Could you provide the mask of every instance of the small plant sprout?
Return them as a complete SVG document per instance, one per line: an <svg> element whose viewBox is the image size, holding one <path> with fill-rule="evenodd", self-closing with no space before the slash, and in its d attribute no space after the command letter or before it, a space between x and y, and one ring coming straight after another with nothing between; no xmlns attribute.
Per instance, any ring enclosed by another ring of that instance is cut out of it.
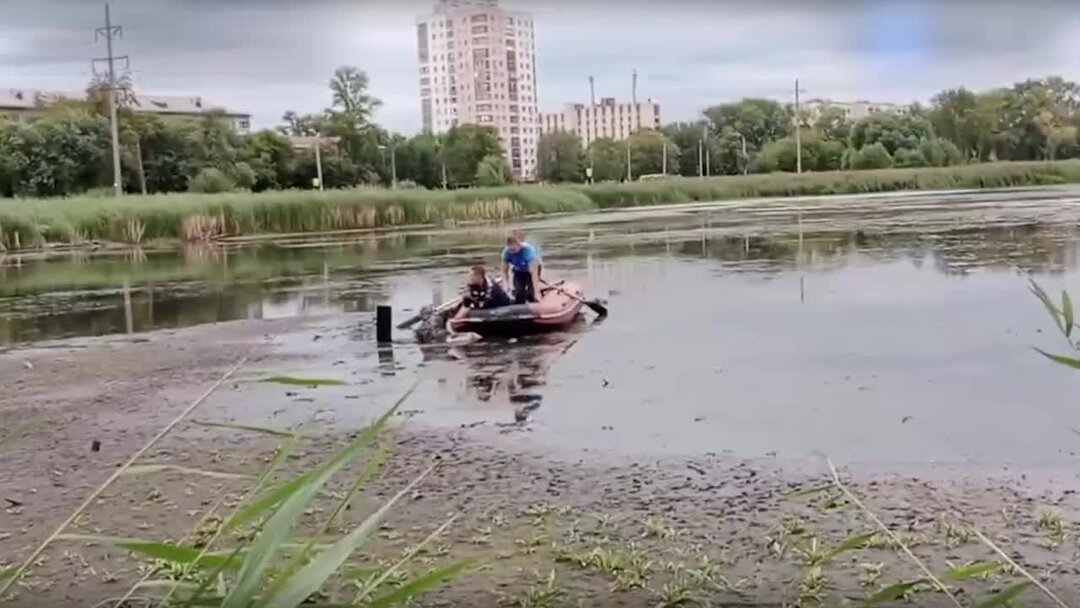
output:
<svg viewBox="0 0 1080 608"><path fill-rule="evenodd" d="M564 593L558 586L556 579L556 574L553 569L546 578L535 583L520 597L514 601L514 605L520 608L552 608Z"/></svg>
<svg viewBox="0 0 1080 608"><path fill-rule="evenodd" d="M860 572L859 583L863 586L870 587L875 585L883 573L884 563L859 563Z"/></svg>

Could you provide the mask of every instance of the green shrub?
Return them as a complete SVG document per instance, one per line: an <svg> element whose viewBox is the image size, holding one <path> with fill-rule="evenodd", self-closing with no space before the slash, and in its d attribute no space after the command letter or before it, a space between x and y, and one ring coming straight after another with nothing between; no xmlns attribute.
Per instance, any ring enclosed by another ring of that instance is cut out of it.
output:
<svg viewBox="0 0 1080 608"><path fill-rule="evenodd" d="M232 191L237 185L233 179L217 168L210 167L203 169L194 177L190 180L189 187L190 192L206 194L217 194Z"/></svg>
<svg viewBox="0 0 1080 608"><path fill-rule="evenodd" d="M865 146L852 155L852 160L851 167L856 170L879 169L887 168L892 166L893 160L888 151L882 143L879 142Z"/></svg>

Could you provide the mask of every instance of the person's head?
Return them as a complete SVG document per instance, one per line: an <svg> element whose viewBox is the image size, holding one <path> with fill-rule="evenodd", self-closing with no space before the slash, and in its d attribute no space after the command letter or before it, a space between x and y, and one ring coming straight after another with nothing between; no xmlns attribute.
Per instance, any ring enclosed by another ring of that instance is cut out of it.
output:
<svg viewBox="0 0 1080 608"><path fill-rule="evenodd" d="M522 243L526 242L526 237L524 231L520 229L515 229L511 231L510 235L515 237L518 241Z"/></svg>
<svg viewBox="0 0 1080 608"><path fill-rule="evenodd" d="M478 265L472 267L469 272L468 281L467 281L469 285L483 285L486 280L486 271L484 267Z"/></svg>
<svg viewBox="0 0 1080 608"><path fill-rule="evenodd" d="M518 237L515 233L511 233L506 240L506 246L509 251L513 253L519 252L522 248L523 240Z"/></svg>

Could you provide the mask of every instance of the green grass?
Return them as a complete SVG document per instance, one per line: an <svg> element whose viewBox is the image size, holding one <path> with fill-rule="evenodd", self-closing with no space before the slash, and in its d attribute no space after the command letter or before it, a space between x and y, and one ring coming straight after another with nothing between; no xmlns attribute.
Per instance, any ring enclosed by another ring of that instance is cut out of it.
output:
<svg viewBox="0 0 1080 608"><path fill-rule="evenodd" d="M425 224L443 224L464 221L503 221L530 215L635 206L764 197L870 193L887 191L1019 187L1080 183L1080 161L973 164L955 167L836 172L798 175L786 174L684 178L617 184L546 186L517 186L450 191L394 190L367 188L321 192L309 191L281 191L264 193L182 194L125 197L121 200L87 196L62 199L0 201L0 248L9 250L53 244L77 244L94 240L137 244L158 239L208 240L228 235L253 235L381 228Z"/></svg>

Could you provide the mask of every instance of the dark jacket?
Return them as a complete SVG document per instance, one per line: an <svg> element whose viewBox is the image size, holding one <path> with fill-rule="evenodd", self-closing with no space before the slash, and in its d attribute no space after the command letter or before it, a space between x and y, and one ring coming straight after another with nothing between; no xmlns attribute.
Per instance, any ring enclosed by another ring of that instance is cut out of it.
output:
<svg viewBox="0 0 1080 608"><path fill-rule="evenodd" d="M497 283L486 278L484 285L475 285L471 284L467 285L467 291L464 301L465 305L470 308L487 309L495 308L510 305L513 301L502 287Z"/></svg>

